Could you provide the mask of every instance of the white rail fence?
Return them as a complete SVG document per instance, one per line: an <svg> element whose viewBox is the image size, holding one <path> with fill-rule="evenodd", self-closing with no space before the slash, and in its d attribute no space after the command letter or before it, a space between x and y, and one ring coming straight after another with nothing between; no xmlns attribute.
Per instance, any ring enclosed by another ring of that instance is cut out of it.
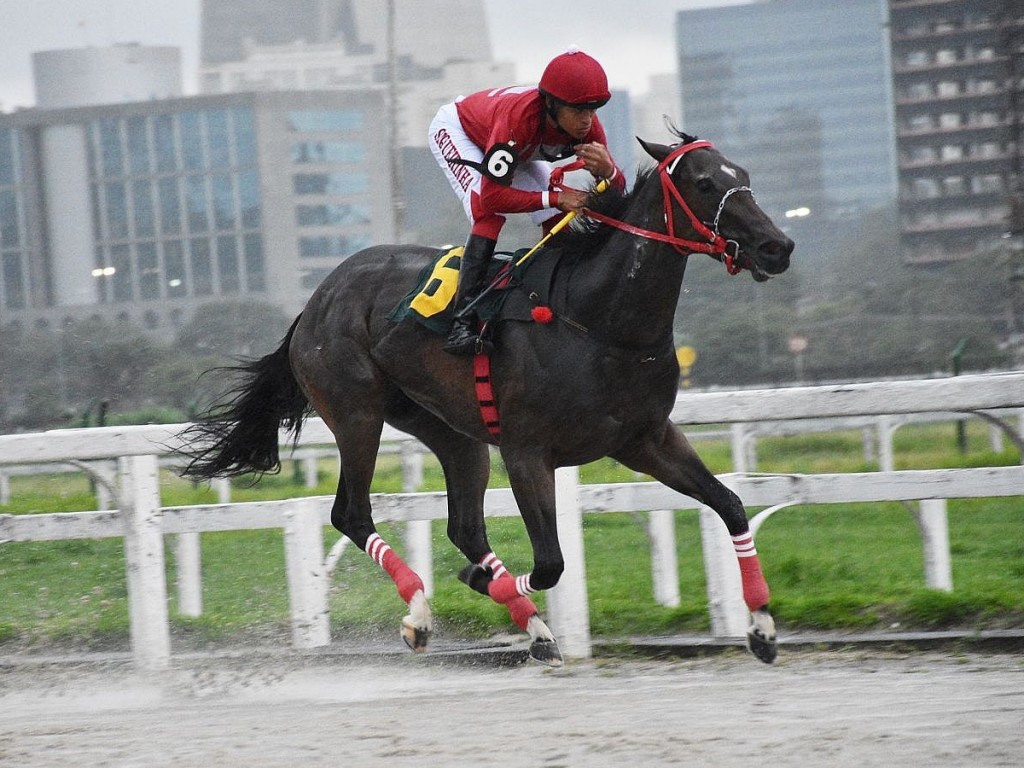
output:
<svg viewBox="0 0 1024 768"><path fill-rule="evenodd" d="M179 608L185 616L202 613L199 535L204 532L280 527L284 533L294 646L304 649L330 643L327 598L330 573L345 543L344 538L325 556L323 532L334 497L306 497L280 501L160 507L159 458L173 452L181 425L156 426L62 430L38 434L0 436L0 466L116 460L116 480L98 475L118 508L107 511L0 516L0 546L6 542L115 537L124 537L132 648L137 665L148 668L166 667L171 655L164 556L165 535L175 535ZM566 656L589 656L590 642L581 515L604 512L649 512L655 596L661 604L678 605L679 593L673 510L699 509L713 635L734 638L745 634L747 619L735 557L723 524L714 512L655 482L580 486L575 468L557 472L559 529L567 568L559 585L549 593L548 618ZM1024 405L1024 371L929 380L685 394L679 397L672 419L681 425L733 424L734 459L749 455L745 425L759 422L886 416L890 426L906 414L987 412L988 416L1018 416ZM891 464L882 472L802 475L725 474L720 478L751 507L766 507L751 522L755 533L772 514L792 505L918 500L928 586L952 590L945 502L949 498L1024 496L1024 466L937 470L892 471ZM374 494L375 520L407 523L406 557L431 590L430 521L447 517L445 493ZM421 454L404 434L386 428L384 440L401 445L408 487L416 487ZM510 489L490 489L485 498L487 516L519 515ZM302 446L329 444L334 439L315 418L304 428ZM1020 426L1010 434L1019 442Z"/></svg>

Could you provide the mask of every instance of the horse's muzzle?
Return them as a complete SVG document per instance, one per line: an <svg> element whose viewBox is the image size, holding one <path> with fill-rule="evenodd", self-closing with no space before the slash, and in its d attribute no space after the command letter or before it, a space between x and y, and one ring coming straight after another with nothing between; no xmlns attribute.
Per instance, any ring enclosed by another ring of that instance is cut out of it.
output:
<svg viewBox="0 0 1024 768"><path fill-rule="evenodd" d="M751 270L756 280L764 280L771 276L785 272L789 268L790 256L796 244L787 236L781 233L776 236L768 239L761 243L753 253L754 268Z"/></svg>

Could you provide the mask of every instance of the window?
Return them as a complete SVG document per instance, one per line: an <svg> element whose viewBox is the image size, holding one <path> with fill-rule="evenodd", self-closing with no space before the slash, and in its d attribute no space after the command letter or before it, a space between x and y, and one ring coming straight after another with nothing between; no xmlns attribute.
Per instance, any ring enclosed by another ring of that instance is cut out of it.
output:
<svg viewBox="0 0 1024 768"><path fill-rule="evenodd" d="M357 142L337 141L311 141L292 144L292 159L295 164L356 163L365 161L365 150L362 144Z"/></svg>
<svg viewBox="0 0 1024 768"><path fill-rule="evenodd" d="M123 176L123 161L120 132L120 121L113 119L104 119L99 122L99 133L100 149L102 160L102 175L107 178Z"/></svg>
<svg viewBox="0 0 1024 768"><path fill-rule="evenodd" d="M157 115L153 120L154 143L157 171L162 172L172 172L178 169L174 133L174 125L172 117L167 115Z"/></svg>
<svg viewBox="0 0 1024 768"><path fill-rule="evenodd" d="M205 167L200 117L199 113L193 112L180 114L181 139L182 147L183 163L186 169L193 170L200 170Z"/></svg>
<svg viewBox="0 0 1024 768"><path fill-rule="evenodd" d="M161 225L161 233L166 234L178 234L181 230L180 198L177 177L166 177L159 179L157 186Z"/></svg>
<svg viewBox="0 0 1024 768"><path fill-rule="evenodd" d="M259 175L253 171L246 171L236 175L239 189L239 200L242 226L246 228L258 228L261 224L260 199L260 182Z"/></svg>
<svg viewBox="0 0 1024 768"><path fill-rule="evenodd" d="M113 301L118 302L129 302L133 300L132 280L133 276L130 249L128 245L113 245L110 250L110 261L115 273L111 276L113 288Z"/></svg>
<svg viewBox="0 0 1024 768"><path fill-rule="evenodd" d="M147 242L138 244L137 251L137 259L139 278L140 299L145 300L158 300L161 295L161 278L156 248L156 244L152 242Z"/></svg>
<svg viewBox="0 0 1024 768"><path fill-rule="evenodd" d="M18 253L5 253L3 257L3 297L6 307L12 309L20 309L26 307L26 295L21 261Z"/></svg>
<svg viewBox="0 0 1024 768"><path fill-rule="evenodd" d="M248 292L262 292L266 290L262 239L259 235L253 234L244 236L243 242L245 266L247 277Z"/></svg>
<svg viewBox="0 0 1024 768"><path fill-rule="evenodd" d="M355 235L349 236L337 235L335 236L309 237L300 237L300 257L305 258L334 257L346 257L364 248L369 247L372 243L368 235Z"/></svg>
<svg viewBox="0 0 1024 768"><path fill-rule="evenodd" d="M18 134L13 129L0 127L0 186L9 185L13 185L17 177L15 166L15 140Z"/></svg>
<svg viewBox="0 0 1024 768"><path fill-rule="evenodd" d="M127 238L129 230L126 192L124 184L119 182L111 182L104 185L104 191L106 203L107 223L107 236L111 239L120 239Z"/></svg>
<svg viewBox="0 0 1024 768"><path fill-rule="evenodd" d="M231 166L230 151L230 142L228 130L228 117L227 112L220 110L214 110L206 113L207 138L209 149L209 162L211 168L225 168Z"/></svg>
<svg viewBox="0 0 1024 768"><path fill-rule="evenodd" d="M135 175L148 174L150 170L149 145L146 118L138 116L129 117L126 123L129 166L130 172Z"/></svg>
<svg viewBox="0 0 1024 768"><path fill-rule="evenodd" d="M220 236L216 240L218 272L220 279L220 290L222 294L234 294L239 293L241 288L237 244L234 236Z"/></svg>
<svg viewBox="0 0 1024 768"><path fill-rule="evenodd" d="M364 194L368 189L368 177L362 173L320 173L312 174L308 173L296 174L293 178L293 187L296 195L345 195Z"/></svg>
<svg viewBox="0 0 1024 768"><path fill-rule="evenodd" d="M221 231L234 229L237 223L235 210L233 177L229 174L216 174L211 177L211 183L214 219L214 225L217 230Z"/></svg>
<svg viewBox="0 0 1024 768"><path fill-rule="evenodd" d="M192 276L194 294L199 297L213 294L213 276L209 240L197 238L189 241Z"/></svg>
<svg viewBox="0 0 1024 768"><path fill-rule="evenodd" d="M155 221L151 186L148 179L132 182L133 206L135 233L135 237L151 237L155 235Z"/></svg>
<svg viewBox="0 0 1024 768"><path fill-rule="evenodd" d="M11 248L20 245L17 198L13 190L1 190L0 195L0 246Z"/></svg>
<svg viewBox="0 0 1024 768"><path fill-rule="evenodd" d="M205 232L209 230L209 221L205 178L201 176L190 176L185 178L185 191L187 211L187 216L189 231L193 233Z"/></svg>
<svg viewBox="0 0 1024 768"><path fill-rule="evenodd" d="M287 123L289 130L303 133L349 131L356 131L363 127L363 113L355 110L305 110L303 111L293 111L288 114Z"/></svg>
<svg viewBox="0 0 1024 768"><path fill-rule="evenodd" d="M297 224L301 227L332 226L361 224L370 222L369 212L366 206L358 204L325 204L323 205L301 205L296 208Z"/></svg>
<svg viewBox="0 0 1024 768"><path fill-rule="evenodd" d="M183 247L181 241L173 240L163 242L164 270L164 275L166 282L166 290L168 298L175 298L185 296L187 292Z"/></svg>
<svg viewBox="0 0 1024 768"><path fill-rule="evenodd" d="M231 112L235 138L235 148L237 164L241 166L247 166L256 165L257 159L255 133L252 111L246 108L234 108Z"/></svg>

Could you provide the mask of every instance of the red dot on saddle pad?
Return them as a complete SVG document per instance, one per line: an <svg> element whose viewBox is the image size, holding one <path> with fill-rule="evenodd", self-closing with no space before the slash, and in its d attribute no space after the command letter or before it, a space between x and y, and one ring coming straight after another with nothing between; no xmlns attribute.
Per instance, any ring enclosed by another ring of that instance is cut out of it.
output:
<svg viewBox="0 0 1024 768"><path fill-rule="evenodd" d="M531 315L534 321L538 323L545 324L550 323L554 317L552 310L546 306L534 306L531 311Z"/></svg>

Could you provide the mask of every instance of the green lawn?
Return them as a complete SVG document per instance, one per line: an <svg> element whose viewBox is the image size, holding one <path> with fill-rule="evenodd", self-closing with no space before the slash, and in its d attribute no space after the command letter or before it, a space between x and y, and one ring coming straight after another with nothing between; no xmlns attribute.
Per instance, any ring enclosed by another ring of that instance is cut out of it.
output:
<svg viewBox="0 0 1024 768"><path fill-rule="evenodd" d="M1024 538L1020 533L1022 498L949 501L949 518L955 592L949 594L925 589L920 538L912 512L900 503L809 506L786 509L769 519L758 535L758 550L772 590L772 606L782 630L837 628L1019 627L1024 619ZM0 649L61 643L103 648L128 642L128 613L121 539L0 544L0 574L5 592L0 607ZM653 600L645 514L587 515L584 527L592 631L598 636L706 632L709 626L697 512L676 512L681 607L664 609ZM281 530L203 534L202 539L204 616L190 620L176 615L173 548L168 546L168 573L173 630L178 638L199 644L288 635L288 601ZM349 546L333 576L330 617L335 633L395 632L405 608L387 577L362 553ZM438 631L448 636L472 638L513 629L505 610L466 588L454 577L466 562L445 538L443 521L433 523L435 574L434 609ZM876 469L864 461L859 432L762 439L757 443L759 472L838 472ZM1020 460L1015 450L992 453L984 425L969 423L967 454L957 452L952 424L907 427L896 433L897 468L1007 465ZM93 509L96 505L87 480L78 474L11 478L12 504L0 507L0 513L25 514ZM232 500L272 499L311 494L334 495L336 463L323 460L319 486L306 490L290 467L257 483L235 482ZM519 519L496 519L489 522L490 542L513 572L528 572L533 559ZM162 501L168 506L215 502L213 491L165 473ZM607 460L581 468L583 483L637 480L632 472ZM382 457L373 490L392 493L402 488L398 457ZM695 444L714 472L730 471L730 455L727 440ZM439 468L428 458L424 489L443 489ZM385 523L380 533L401 552L402 529ZM508 484L500 462L495 458L492 486ZM328 527L324 542L329 548L340 536Z"/></svg>

